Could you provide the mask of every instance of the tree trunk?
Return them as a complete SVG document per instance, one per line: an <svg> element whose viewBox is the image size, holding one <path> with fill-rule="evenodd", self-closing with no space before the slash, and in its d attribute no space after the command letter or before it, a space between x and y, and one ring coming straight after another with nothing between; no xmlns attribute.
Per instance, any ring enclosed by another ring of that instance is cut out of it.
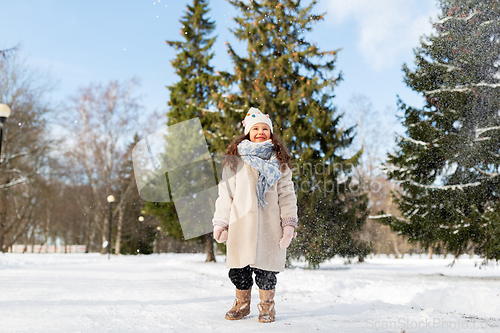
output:
<svg viewBox="0 0 500 333"><path fill-rule="evenodd" d="M49 237L50 228L51 222L51 211L47 208L46 213L47 211L47 219L46 223L45 232L44 234L46 247L45 248L45 253L48 253L48 249L49 241L48 243Z"/></svg>
<svg viewBox="0 0 500 333"><path fill-rule="evenodd" d="M35 228L34 225L31 233L31 244L32 248L31 249L31 253L34 253L35 239L36 241L35 236Z"/></svg>
<svg viewBox="0 0 500 333"><path fill-rule="evenodd" d="M93 240L94 234L95 236L95 231L92 227L92 223L93 219L91 218L89 218L88 225L88 233L87 242L86 253L92 252Z"/></svg>
<svg viewBox="0 0 500 333"><path fill-rule="evenodd" d="M116 238L115 249L115 255L119 255L120 251L121 234L123 217L122 211L121 207L118 213L117 232Z"/></svg>
<svg viewBox="0 0 500 333"><path fill-rule="evenodd" d="M206 252L207 256L206 258L206 262L216 262L215 253L214 255L213 237L213 233L210 233L205 235L206 239L206 243L205 241L206 247Z"/></svg>
<svg viewBox="0 0 500 333"><path fill-rule="evenodd" d="M6 223L6 221L7 214L6 213L6 194L5 190L1 190L1 197L2 203L1 201L0 216L0 251L2 252L6 252L6 249L4 249Z"/></svg>
<svg viewBox="0 0 500 333"><path fill-rule="evenodd" d="M27 253L28 243L28 231L25 231L23 235L23 238L24 248L22 253Z"/></svg>
<svg viewBox="0 0 500 333"><path fill-rule="evenodd" d="M393 249L395 254L395 258L398 259L401 257L401 254L398 248L397 239L397 238L396 234L392 233L392 239Z"/></svg>
<svg viewBox="0 0 500 333"><path fill-rule="evenodd" d="M2 252L6 252L4 248L4 237L5 235L2 229L3 229L3 226L0 221L0 251Z"/></svg>
<svg viewBox="0 0 500 333"><path fill-rule="evenodd" d="M42 243L41 244L38 250L38 254L40 254L41 253L43 248L46 243L46 238L45 241Z"/></svg>
<svg viewBox="0 0 500 333"><path fill-rule="evenodd" d="M433 252L432 247L429 247L429 251L430 257L429 259L433 259Z"/></svg>

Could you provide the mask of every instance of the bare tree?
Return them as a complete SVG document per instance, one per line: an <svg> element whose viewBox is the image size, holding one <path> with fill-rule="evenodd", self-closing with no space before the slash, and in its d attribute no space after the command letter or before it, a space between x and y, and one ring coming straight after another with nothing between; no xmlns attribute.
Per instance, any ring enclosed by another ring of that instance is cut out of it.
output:
<svg viewBox="0 0 500 333"><path fill-rule="evenodd" d="M134 120L138 117L141 107L138 102L138 98L134 95L134 91L138 84L136 78L122 83L113 81L105 85L91 85L80 90L77 96L71 98L70 116L66 118L66 127L69 131L68 142L72 146L66 152L66 157L74 178L79 185L87 184L91 192L90 197L79 195L78 201L85 212L91 216L91 229L95 231L96 235L90 234L90 239L100 235L99 249L102 250L101 244L106 240L108 218L106 197L115 190L117 161L124 152L126 138L131 136L129 132ZM119 211L119 205L114 209Z"/></svg>
<svg viewBox="0 0 500 333"><path fill-rule="evenodd" d="M6 59L7 61L8 57L13 56L18 52L20 46L19 44L15 46L8 49L0 50L0 56L2 56L5 61Z"/></svg>
<svg viewBox="0 0 500 333"><path fill-rule="evenodd" d="M48 95L55 86L47 73L28 67L15 50L2 51L0 59L0 102L10 106L12 113L4 126L2 148L2 158L0 164L0 250L5 251L20 238L27 236L28 229L33 231L38 220L34 210L44 195L45 175L51 172L50 163L53 159L50 154L57 144L55 140L50 139L47 118L52 108L48 100Z"/></svg>
<svg viewBox="0 0 500 333"><path fill-rule="evenodd" d="M398 123L393 112L388 108L383 112L377 111L373 106L369 98L364 95L356 95L351 98L348 110L345 114L345 123L357 125L357 135L351 147L355 150L363 149L363 153L358 166L354 168L354 176L358 183L359 190L365 192L369 198L370 216L377 215L381 210L396 216L400 214L392 201L391 191L397 190L397 185L390 182L378 166L385 161L387 151L393 144ZM411 247L406 240L390 230L388 226L382 225L373 219L368 218L361 235L364 241L371 242L375 253L393 254L397 259L403 256Z"/></svg>

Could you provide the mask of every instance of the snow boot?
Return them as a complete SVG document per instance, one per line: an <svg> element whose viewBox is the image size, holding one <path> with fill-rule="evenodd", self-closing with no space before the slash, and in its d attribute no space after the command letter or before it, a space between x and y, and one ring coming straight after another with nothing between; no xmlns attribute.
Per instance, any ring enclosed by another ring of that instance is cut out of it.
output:
<svg viewBox="0 0 500 333"><path fill-rule="evenodd" d="M275 320L275 304L274 299L275 293L275 289L271 290L265 290L259 289L259 294L261 301L258 305L259 312L259 322L265 323L274 322Z"/></svg>
<svg viewBox="0 0 500 333"><path fill-rule="evenodd" d="M242 290L236 289L236 298L231 309L225 314L225 319L232 320L237 320L241 319L246 316L250 313L251 292L251 288L247 290Z"/></svg>

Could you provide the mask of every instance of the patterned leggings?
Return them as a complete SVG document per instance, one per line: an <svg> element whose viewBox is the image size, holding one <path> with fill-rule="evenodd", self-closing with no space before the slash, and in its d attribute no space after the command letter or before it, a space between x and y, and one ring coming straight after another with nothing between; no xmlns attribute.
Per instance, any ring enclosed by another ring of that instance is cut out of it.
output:
<svg viewBox="0 0 500 333"><path fill-rule="evenodd" d="M232 283L240 290L248 290L253 286L253 282L252 273L255 273L255 281L258 287L263 290L271 290L275 288L277 281L276 275L280 272L268 271L264 270L247 266L243 268L230 268L228 275Z"/></svg>

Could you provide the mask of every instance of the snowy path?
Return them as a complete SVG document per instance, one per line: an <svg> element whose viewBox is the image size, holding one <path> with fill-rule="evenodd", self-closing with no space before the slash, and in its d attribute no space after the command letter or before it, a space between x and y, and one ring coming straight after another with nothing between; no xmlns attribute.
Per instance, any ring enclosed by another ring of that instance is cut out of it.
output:
<svg viewBox="0 0 500 333"><path fill-rule="evenodd" d="M279 274L276 298L277 322L269 324L258 323L258 291L255 286L252 299L252 312L246 319L238 321L226 321L223 316L233 303L234 288L228 279L223 257L218 257L219 263L204 263L204 254L171 254L144 256L123 256L108 258L97 254L39 254L0 254L0 332L269 332L416 332L500 332L500 266L491 266L481 269L473 267L478 260L462 259L452 268L446 266L452 260L411 258L402 260L372 259L362 264L344 265L341 259L330 261L319 270L289 269Z"/></svg>

